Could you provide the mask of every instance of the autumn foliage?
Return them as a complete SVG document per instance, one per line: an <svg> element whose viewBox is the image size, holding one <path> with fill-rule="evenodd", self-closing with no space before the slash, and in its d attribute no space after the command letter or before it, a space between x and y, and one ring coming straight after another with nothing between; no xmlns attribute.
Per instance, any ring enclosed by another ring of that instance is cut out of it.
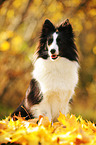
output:
<svg viewBox="0 0 96 145"><path fill-rule="evenodd" d="M25 95L27 89L31 78L31 72L33 68L30 58L33 62L32 58L38 43L39 38L42 25L46 18L50 19L55 25L59 24L67 18L68 18L73 28L75 35L75 39L77 47L79 52L80 62L79 83L76 89L76 94L73 100L74 100L72 107L72 111L71 112L77 115L81 114L85 118L89 119L96 122L96 0L1 0L0 3L0 118L9 115L19 104ZM12 110L8 109L12 108Z"/></svg>
<svg viewBox="0 0 96 145"><path fill-rule="evenodd" d="M39 120L37 119L32 119L28 121L26 121L22 118L20 117L19 116L17 121L13 121L10 117L4 120L0 121L0 143L3 145L3 143L9 144L14 143L14 144L29 145L54 145L78 145L95 145L96 143L96 129L95 124L88 121L83 120L81 116L77 117L77 118L73 115L68 115L66 118L61 112L57 122L54 123L50 122L49 121L47 117L44 117L40 116Z"/></svg>
<svg viewBox="0 0 96 145"><path fill-rule="evenodd" d="M31 61L32 61L33 55L37 46L42 25L45 19L48 18L55 24L59 24L67 18L69 19L75 33L76 40L76 44L79 52L80 70L79 74L80 76L79 83L76 89L76 93L72 107L72 113L75 113L78 117L73 116L75 115L68 115L66 118L61 112L57 122L53 123L49 121L47 117L40 116L39 120L36 119L25 121L24 118L18 117L18 121L14 121L9 117L6 119L0 121L0 144L7 144L38 145L88 145L96 145L96 129L95 124L90 121L83 120L79 114L86 118L96 122L96 0L1 0L0 3L0 118L8 115L13 111L9 108L16 108L21 101L24 96L30 81L31 77L30 73L33 68Z"/></svg>

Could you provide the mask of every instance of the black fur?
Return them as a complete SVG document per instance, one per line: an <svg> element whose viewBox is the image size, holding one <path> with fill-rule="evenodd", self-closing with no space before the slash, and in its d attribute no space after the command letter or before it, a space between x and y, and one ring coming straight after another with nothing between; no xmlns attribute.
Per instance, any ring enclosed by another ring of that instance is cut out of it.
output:
<svg viewBox="0 0 96 145"><path fill-rule="evenodd" d="M46 43L48 39L48 41L52 41L52 34L55 32L59 34L57 39L57 43L59 47L59 53L60 51L59 55L60 57L64 57L72 61L77 61L78 63L78 56L76 46L74 42L74 35L73 30L71 24L70 24L68 19L58 27L54 28L56 27L48 20L45 20L45 23L43 25L42 31L41 33L40 40L38 48L38 57L42 57L42 58L46 59L50 56L48 56L48 51Z"/></svg>
<svg viewBox="0 0 96 145"><path fill-rule="evenodd" d="M27 103L29 107L29 108L33 105L38 104L42 101L43 97L42 92L41 94L39 83L34 79L32 79L30 83L29 88L27 90L25 100L25 104L27 101Z"/></svg>
<svg viewBox="0 0 96 145"><path fill-rule="evenodd" d="M55 26L47 19L46 19L43 25L41 34L38 48L38 57L43 57L41 58L47 59L48 57L48 53L46 45L47 40L48 36L56 31Z"/></svg>
<svg viewBox="0 0 96 145"><path fill-rule="evenodd" d="M38 104L42 101L43 97L42 93L40 91L39 85L37 81L34 79L33 78L30 82L30 84L27 90L26 95L24 99L20 105L11 115L12 118L14 116L14 120L16 120L16 117L15 116L19 116L20 114L21 117L25 117L26 120L33 118L34 118L34 114L30 113L30 109L32 105ZM26 105L27 104L29 105Z"/></svg>
<svg viewBox="0 0 96 145"><path fill-rule="evenodd" d="M12 116L14 120L17 120L19 118L15 116L25 117L26 120L33 118L34 118L32 114L30 112L29 114L29 109L28 111L24 105L24 101L22 101L22 102L18 108L11 114L11 118Z"/></svg>
<svg viewBox="0 0 96 145"><path fill-rule="evenodd" d="M57 42L58 47L59 45L59 55L60 57L64 57L72 61L77 61L78 63L78 59L77 50L74 41L74 37L73 30L71 24L70 24L68 19L58 27L55 27L48 19L44 22L43 26L39 42L38 50L37 51L37 59L41 57L44 59L47 59L49 57L48 53L47 44L47 40L49 44L52 43L53 40L52 35L54 32L58 33ZM32 106L36 104L38 104L42 101L43 97L42 92L40 90L40 86L38 82L34 79L32 79L30 83L29 88L27 90L26 95L24 99L18 108L13 112L11 116L13 117L14 115L18 116L20 112L21 117L25 117L25 119L27 119L34 118L34 114L30 111Z"/></svg>

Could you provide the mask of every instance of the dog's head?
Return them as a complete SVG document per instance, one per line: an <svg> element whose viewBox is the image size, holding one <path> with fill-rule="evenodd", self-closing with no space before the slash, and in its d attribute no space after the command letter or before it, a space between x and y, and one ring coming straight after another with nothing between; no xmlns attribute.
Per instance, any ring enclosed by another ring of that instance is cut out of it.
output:
<svg viewBox="0 0 96 145"><path fill-rule="evenodd" d="M78 58L77 51L76 47L74 43L74 36L71 24L70 24L68 19L66 20L61 24L57 27L54 26L50 21L51 20L46 19L43 25L41 34L40 39L38 50L38 57L43 57L41 58L46 59L50 57L50 60L55 61L53 60L57 60L61 57L64 57L72 61L78 61Z"/></svg>

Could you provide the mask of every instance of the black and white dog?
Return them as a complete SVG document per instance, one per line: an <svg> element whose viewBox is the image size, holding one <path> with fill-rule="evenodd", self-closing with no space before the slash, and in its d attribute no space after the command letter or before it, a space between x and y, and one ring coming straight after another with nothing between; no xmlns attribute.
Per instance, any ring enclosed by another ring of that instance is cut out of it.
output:
<svg viewBox="0 0 96 145"><path fill-rule="evenodd" d="M31 81L25 97L22 103L21 104L12 115L18 115L20 111L21 116L27 118L25 119L33 118L37 117L38 119L39 115L46 116L48 117L50 121L55 121L59 115L59 111L60 112L66 115L68 113L69 109L69 101L74 93L74 90L78 81L78 69L79 67L78 58L76 46L74 42L74 36L71 24L70 24L68 19L63 22L60 26L56 27L47 19L46 19L43 25L43 26L39 42L39 45L37 51L37 56L36 60L34 64L34 69L32 73L32 79Z"/></svg>

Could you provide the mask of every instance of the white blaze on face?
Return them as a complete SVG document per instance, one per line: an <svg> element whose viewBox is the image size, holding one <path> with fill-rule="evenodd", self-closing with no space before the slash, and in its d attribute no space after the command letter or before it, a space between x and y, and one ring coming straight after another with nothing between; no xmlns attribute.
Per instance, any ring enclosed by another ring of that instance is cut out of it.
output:
<svg viewBox="0 0 96 145"><path fill-rule="evenodd" d="M55 51L54 55L59 55L59 48L57 44L57 39L58 35L55 31L55 33L53 33L52 38L53 36L53 40L51 44L49 46L47 42L48 52L49 56L51 56L52 55L51 50L54 49Z"/></svg>

